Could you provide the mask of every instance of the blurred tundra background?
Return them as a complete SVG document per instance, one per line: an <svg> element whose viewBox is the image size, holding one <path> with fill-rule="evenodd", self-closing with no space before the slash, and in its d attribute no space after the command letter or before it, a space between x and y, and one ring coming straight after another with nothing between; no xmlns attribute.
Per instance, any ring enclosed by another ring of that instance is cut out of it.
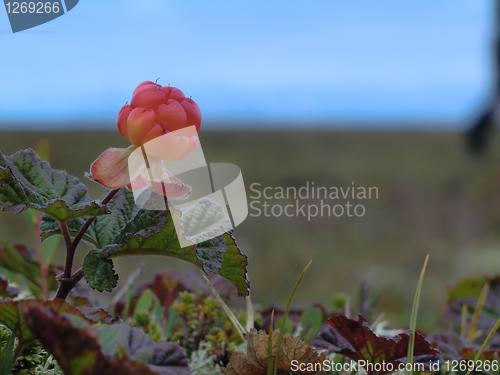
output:
<svg viewBox="0 0 500 375"><path fill-rule="evenodd" d="M297 304L320 302L328 306L337 292L354 296L363 280L380 299L379 307L393 322L404 323L407 319L419 271L426 253L432 257L423 295L422 316L426 327L435 324L445 306L446 288L464 276L499 273L500 265L500 138L494 133L497 83L495 2L490 0L340 1L254 1L250 3L221 1L83 1L65 16L28 31L12 34L5 14L0 11L0 42L5 53L0 74L0 150L5 153L32 146L44 138L50 143L50 163L83 179L90 164L104 148L127 146L115 129L116 112L129 98L134 87L144 79L177 86L198 103L204 116L201 137L207 160L233 162L241 167L247 187L256 182L264 186L303 186L308 180L323 186L379 186L379 199L366 202L366 215L362 218L289 218L251 217L236 230L237 239L248 256L253 298L261 305L284 303L297 274L311 257L315 261L299 292ZM142 261L146 265L142 280L171 267L191 268L169 258L144 257L117 260L117 267L122 280ZM24 218L1 214L0 239L31 244L35 238L24 229ZM86 180L94 196L102 195L102 189Z"/></svg>

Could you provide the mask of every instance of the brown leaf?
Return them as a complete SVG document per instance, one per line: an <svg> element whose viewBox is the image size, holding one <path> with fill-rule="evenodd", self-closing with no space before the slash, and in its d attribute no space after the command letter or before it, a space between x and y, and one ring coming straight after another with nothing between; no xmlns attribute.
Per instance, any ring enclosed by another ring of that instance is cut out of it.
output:
<svg viewBox="0 0 500 375"><path fill-rule="evenodd" d="M245 354L236 352L231 355L230 361L224 372L225 375L254 375L265 374L266 370L259 365L252 363Z"/></svg>
<svg viewBox="0 0 500 375"><path fill-rule="evenodd" d="M274 331L272 335L272 350L270 350L269 335L264 331L258 331L254 330L249 333L247 350L247 354L237 353L233 353L229 364L225 370L225 375L265 375L268 367L268 363L274 363L275 358L278 350L279 331ZM290 336L284 336L282 342L279 359L278 370L287 374L291 372L292 363L295 359L298 363L321 363L327 356L323 353L319 353L314 349L306 344L300 337ZM297 374L317 374L317 372L297 372Z"/></svg>

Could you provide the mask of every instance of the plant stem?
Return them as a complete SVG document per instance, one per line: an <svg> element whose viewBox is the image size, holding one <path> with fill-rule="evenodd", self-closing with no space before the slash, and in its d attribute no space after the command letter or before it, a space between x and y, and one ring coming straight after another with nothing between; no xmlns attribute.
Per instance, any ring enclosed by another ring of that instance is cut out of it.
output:
<svg viewBox="0 0 500 375"><path fill-rule="evenodd" d="M75 237L73 241L72 245L76 248L90 226L94 221L96 217L91 217L83 224L78 233ZM118 193L119 189L115 189L108 192L108 193L103 199L101 203L106 204Z"/></svg>
<svg viewBox="0 0 500 375"><path fill-rule="evenodd" d="M60 284L55 299L66 299L70 292L83 277L83 272L81 268L72 276L72 272L74 257L77 248L84 235L94 221L96 217L91 217L83 224L78 233L72 241L67 224L63 221L59 222L60 229L64 239L66 247L66 258L64 270L62 278L59 279ZM108 193L102 201L101 204L107 204L117 193L120 189L116 189L108 192Z"/></svg>
<svg viewBox="0 0 500 375"><path fill-rule="evenodd" d="M75 285L83 278L84 274L83 275L83 270L80 268L72 277L74 284Z"/></svg>
<svg viewBox="0 0 500 375"><path fill-rule="evenodd" d="M226 314L232 323L243 341L247 341L245 337L246 333L245 328L241 324L238 319L229 307L223 300L219 293L217 291L213 284L208 277L203 271L201 274L215 298Z"/></svg>
<svg viewBox="0 0 500 375"><path fill-rule="evenodd" d="M72 267L73 263L75 249L71 240L68 227L66 222L62 221L58 223L63 236L66 248L66 258L63 277L68 280L71 276Z"/></svg>

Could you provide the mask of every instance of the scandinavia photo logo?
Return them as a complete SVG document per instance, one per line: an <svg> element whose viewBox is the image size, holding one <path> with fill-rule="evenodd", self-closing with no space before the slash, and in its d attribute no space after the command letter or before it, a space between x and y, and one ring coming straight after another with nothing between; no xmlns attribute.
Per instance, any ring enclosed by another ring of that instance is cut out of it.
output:
<svg viewBox="0 0 500 375"><path fill-rule="evenodd" d="M212 239L230 231L243 222L248 215L248 208L245 187L241 171L238 166L228 163L207 163L194 125L177 130L169 132L146 143L132 152L128 159L128 167L130 182L136 205L142 209L149 210L170 211L180 246L185 247Z"/></svg>

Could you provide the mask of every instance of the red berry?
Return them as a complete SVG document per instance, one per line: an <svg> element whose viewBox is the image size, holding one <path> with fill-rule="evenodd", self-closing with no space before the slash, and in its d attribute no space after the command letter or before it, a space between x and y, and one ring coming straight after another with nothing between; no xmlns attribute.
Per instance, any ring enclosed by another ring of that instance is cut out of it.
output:
<svg viewBox="0 0 500 375"><path fill-rule="evenodd" d="M195 125L198 132L201 126L201 113L198 106L197 105L191 98L188 98L181 102L181 104L185 111L187 116L188 126Z"/></svg>
<svg viewBox="0 0 500 375"><path fill-rule="evenodd" d="M139 146L146 142L170 131L174 131L194 124L199 132L201 124L201 114L199 108L193 100L185 97L184 93L178 88L171 86L163 86L151 81L144 81L136 87L133 93L131 103L122 107L118 115L117 122L117 127L121 135L134 145Z"/></svg>
<svg viewBox="0 0 500 375"><path fill-rule="evenodd" d="M162 87L158 84L154 82L150 81L145 81L141 83L135 88L135 89L132 95L133 96L137 93L145 89L147 89L153 87L161 88Z"/></svg>
<svg viewBox="0 0 500 375"><path fill-rule="evenodd" d="M151 85L146 85L135 93L132 98L131 105L135 107L140 107L148 109L156 109L159 105L165 101L166 97L165 93L158 87Z"/></svg>
<svg viewBox="0 0 500 375"><path fill-rule="evenodd" d="M138 146L142 144L142 140L155 124L155 113L153 110L141 108L134 108L130 113L127 120L127 135L130 142L135 145Z"/></svg>
<svg viewBox="0 0 500 375"><path fill-rule="evenodd" d="M131 106L127 104L122 107L118 115L117 123L117 127L120 133L124 138L128 139L127 132L127 120L132 108Z"/></svg>
<svg viewBox="0 0 500 375"><path fill-rule="evenodd" d="M187 116L185 111L182 106L178 101L169 98L167 104L162 104L158 107L157 112L157 121L162 125L164 129L170 131L174 131L183 128L187 126Z"/></svg>
<svg viewBox="0 0 500 375"><path fill-rule="evenodd" d="M166 98L169 99L173 99L180 102L185 99L185 96L183 92L179 89L175 87L171 86L164 86L163 88L162 86L162 91L166 94Z"/></svg>

